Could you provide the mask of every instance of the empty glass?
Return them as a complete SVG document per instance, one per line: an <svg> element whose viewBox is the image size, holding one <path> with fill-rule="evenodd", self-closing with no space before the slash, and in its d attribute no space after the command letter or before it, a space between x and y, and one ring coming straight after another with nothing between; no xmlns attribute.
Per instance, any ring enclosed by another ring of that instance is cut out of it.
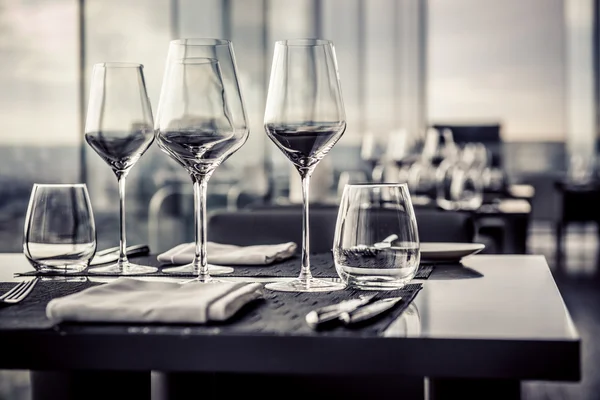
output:
<svg viewBox="0 0 600 400"><path fill-rule="evenodd" d="M146 274L156 272L157 268L129 262L126 251L125 199L126 179L132 168L153 142L154 136L152 111L146 89L142 65L133 63L101 63L94 65L90 89L85 128L85 139L88 144L113 170L118 182L120 217L120 249L119 258L116 263L94 268L93 273L112 275L127 275Z"/></svg>
<svg viewBox="0 0 600 400"><path fill-rule="evenodd" d="M156 136L159 147L182 166L190 175L194 187L195 239L195 256L192 264L162 269L168 273L187 273L195 275L200 282L208 282L212 280L210 273L228 273L234 271L227 267L217 267L209 272L206 245L207 240L206 225L206 196L208 181L216 168L243 145L248 135L248 130L244 128L237 128L229 112L228 94L225 90L219 63L216 59L202 58L188 58L171 61L168 70L168 75L164 77L164 85L159 114L156 124Z"/></svg>
<svg viewBox="0 0 600 400"><path fill-rule="evenodd" d="M420 257L418 230L410 195L406 184L358 184L346 186L343 194L337 219L333 248L335 266L339 276L347 286L362 289L397 289L406 285L414 276L419 265Z"/></svg>
<svg viewBox="0 0 600 400"><path fill-rule="evenodd" d="M302 223L303 237L301 270L298 278L292 281L266 284L267 289L281 291L318 292L342 289L342 285L314 278L310 271L309 246L309 189L311 176L316 166L328 153L345 132L346 120L337 65L333 43L327 40L314 39L283 40L276 43L271 72L264 121L265 129L269 137L292 163L301 177L303 198L303 214Z"/></svg>
<svg viewBox="0 0 600 400"><path fill-rule="evenodd" d="M96 233L94 219L87 189L85 184L35 184L32 189L24 227L23 250L26 257L35 269L40 272L62 274L79 272L87 268L96 251Z"/></svg>
<svg viewBox="0 0 600 400"><path fill-rule="evenodd" d="M161 149L186 169L192 179L194 187L194 208L195 256L192 263L176 267L164 268L162 272L177 274L194 274L202 282L212 282L211 274L225 274L233 272L232 268L221 266L208 266L206 220L206 195L208 181L214 170L241 147L248 138L249 130L245 107L239 83L233 45L229 40L194 38L170 41L155 124L157 143Z"/></svg>

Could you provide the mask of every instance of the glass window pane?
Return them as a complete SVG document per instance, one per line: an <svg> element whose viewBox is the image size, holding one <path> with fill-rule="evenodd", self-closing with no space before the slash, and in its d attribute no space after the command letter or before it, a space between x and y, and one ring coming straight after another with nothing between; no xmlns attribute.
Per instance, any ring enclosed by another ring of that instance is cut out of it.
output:
<svg viewBox="0 0 600 400"><path fill-rule="evenodd" d="M0 251L20 251L24 219L31 189L33 183L75 182L79 180L79 146L81 138L79 134L78 93L78 55L77 2L70 0L0 0L0 85L2 89L0 96L0 117L4 126L0 133L0 158L3 162L0 177Z"/></svg>
<svg viewBox="0 0 600 400"><path fill-rule="evenodd" d="M565 67L564 63L565 45L563 0L507 0L503 1L487 0L429 0L429 9L428 111L430 123L464 122L469 123L487 121L501 122L503 139L507 141L560 141L564 139L565 123L564 99L565 95Z"/></svg>
<svg viewBox="0 0 600 400"><path fill-rule="evenodd" d="M171 16L170 0L136 0L127 2L116 0L86 0L86 82L88 87L93 64L106 61L133 62L143 64L148 93L155 113L158 103L169 42L171 38ZM132 169L127 179L127 231L129 244L147 243L147 220L148 204L153 194L173 175L189 180L183 169L153 144ZM90 148L86 144L86 154L88 173L88 187L97 222L99 248L118 244L118 195L116 178L109 166Z"/></svg>
<svg viewBox="0 0 600 400"><path fill-rule="evenodd" d="M395 40L393 40L395 33L394 26L395 22L394 15L394 0L372 0L365 3L366 11L366 76L365 91L366 129L377 135L385 135L395 128L395 114L394 107L395 103L394 80L395 69L393 61Z"/></svg>
<svg viewBox="0 0 600 400"><path fill-rule="evenodd" d="M178 7L178 23L179 27L178 38L222 38L222 5L223 1L219 0L172 0Z"/></svg>
<svg viewBox="0 0 600 400"><path fill-rule="evenodd" d="M340 77L347 122L347 129L342 140L344 144L359 143L360 130L362 113L360 109L359 88L359 81L363 75L359 69L360 65L359 58L363 57L359 52L359 42L357 26L359 15L359 0L329 0L322 3L323 23L323 37L334 42Z"/></svg>

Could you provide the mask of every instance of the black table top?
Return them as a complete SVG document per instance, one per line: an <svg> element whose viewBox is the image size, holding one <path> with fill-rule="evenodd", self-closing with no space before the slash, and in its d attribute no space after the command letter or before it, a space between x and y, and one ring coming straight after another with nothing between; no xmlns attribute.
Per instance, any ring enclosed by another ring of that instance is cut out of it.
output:
<svg viewBox="0 0 600 400"><path fill-rule="evenodd" d="M315 333L300 327L288 330L255 332L225 329L219 326L139 326L92 324L63 327L3 327L0 308L0 342L10 344L0 358L0 368L41 369L83 369L293 373L401 374L411 376L533 379L540 380L578 380L580 373L580 339L543 257L535 256L476 255L465 259L462 266L436 268L432 276L423 282L423 287L409 308L383 330L366 334L347 332ZM14 274L31 269L22 254L1 254L0 281L16 281ZM113 278L92 278L92 282L102 282ZM265 283L276 278L251 279ZM230 277L232 281L249 279Z"/></svg>

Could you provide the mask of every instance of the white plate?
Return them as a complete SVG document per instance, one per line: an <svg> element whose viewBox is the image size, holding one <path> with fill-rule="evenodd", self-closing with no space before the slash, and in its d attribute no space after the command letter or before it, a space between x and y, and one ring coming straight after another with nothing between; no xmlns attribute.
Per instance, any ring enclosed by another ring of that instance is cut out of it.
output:
<svg viewBox="0 0 600 400"><path fill-rule="evenodd" d="M449 261L447 262L456 261L460 261L463 257L477 253L481 251L485 248L485 244L475 243L456 243L434 242L424 242L420 244L421 258L422 261Z"/></svg>

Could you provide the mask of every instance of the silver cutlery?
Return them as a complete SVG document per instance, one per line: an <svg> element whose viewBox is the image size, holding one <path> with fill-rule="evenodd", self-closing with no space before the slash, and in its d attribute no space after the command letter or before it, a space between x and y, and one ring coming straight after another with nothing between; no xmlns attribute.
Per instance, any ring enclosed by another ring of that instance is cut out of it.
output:
<svg viewBox="0 0 600 400"><path fill-rule="evenodd" d="M92 260L91 259L90 265L99 265L113 262L118 260L119 256L120 248L118 247L114 247L97 252ZM127 254L129 256L148 255L150 252L149 246L145 245L133 245L126 248Z"/></svg>
<svg viewBox="0 0 600 400"><path fill-rule="evenodd" d="M378 316L394 307L398 303L402 300L402 297L396 297L390 298L381 299L347 312L343 312L339 317L345 325L350 325L362 322Z"/></svg>
<svg viewBox="0 0 600 400"><path fill-rule="evenodd" d="M20 302L29 295L39 280L38 278L33 278L35 279L20 282L10 290L1 296L0 297L0 304L12 305Z"/></svg>
<svg viewBox="0 0 600 400"><path fill-rule="evenodd" d="M328 323L339 320L339 319L342 314L351 312L364 305L367 304L376 298L377 294L370 295L363 295L356 299L345 300L335 304L322 307L311 311L306 315L305 319L307 323L311 328L316 329L321 327Z"/></svg>

